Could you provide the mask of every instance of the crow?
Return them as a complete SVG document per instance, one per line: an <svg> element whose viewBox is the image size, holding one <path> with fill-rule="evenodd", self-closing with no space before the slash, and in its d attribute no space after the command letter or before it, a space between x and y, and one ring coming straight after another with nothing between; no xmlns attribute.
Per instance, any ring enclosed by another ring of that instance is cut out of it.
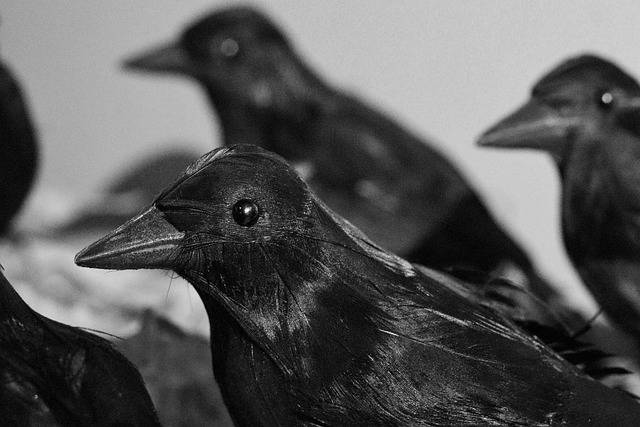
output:
<svg viewBox="0 0 640 427"><path fill-rule="evenodd" d="M625 394L594 381L498 311L478 302L466 285L445 273L410 263L380 248L352 225L328 208L281 157L255 146L243 145L217 149L200 158L154 200L152 207L77 254L77 265L109 269L169 268L190 281L202 299L210 319L213 372L236 426L277 425L388 425L462 426L493 425L636 426L640 421L640 405Z"/></svg>
<svg viewBox="0 0 640 427"><path fill-rule="evenodd" d="M560 174L562 191L561 212L563 238L567 253L580 276L604 311L617 325L640 341L640 87L636 80L612 62L594 55L583 55L566 60L547 74L534 86L530 102L485 132L479 139L479 145L506 148L530 148L548 152L556 163Z"/></svg>

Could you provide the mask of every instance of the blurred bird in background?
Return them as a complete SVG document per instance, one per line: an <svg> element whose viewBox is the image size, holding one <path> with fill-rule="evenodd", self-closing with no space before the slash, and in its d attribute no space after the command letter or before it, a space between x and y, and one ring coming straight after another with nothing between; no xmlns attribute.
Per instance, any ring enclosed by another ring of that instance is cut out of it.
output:
<svg viewBox="0 0 640 427"><path fill-rule="evenodd" d="M159 425L153 405L138 371L111 343L86 331L56 322L38 314L24 302L0 271L0 415L3 425L74 426L112 426L116 425L143 426Z"/></svg>
<svg viewBox="0 0 640 427"><path fill-rule="evenodd" d="M93 232L96 228L103 229L112 229L143 210L150 200L169 184L189 165L201 155L190 149L173 149L141 157L128 166L111 174L116 177L110 179L105 188L96 191L93 198L80 200L74 210L59 224L54 224L54 229L48 232L63 233Z"/></svg>
<svg viewBox="0 0 640 427"><path fill-rule="evenodd" d="M294 165L322 200L382 246L415 262L440 268L502 272L518 270L518 280L523 278L545 298L553 294L552 287L541 279L528 256L496 222L478 195L461 174L443 155L384 115L355 98L329 86L301 60L286 37L272 21L260 12L248 7L229 7L205 16L188 26L178 40L155 48L126 60L126 69L183 75L194 79L201 84L219 118L225 145L251 142L281 155Z"/></svg>
<svg viewBox="0 0 640 427"><path fill-rule="evenodd" d="M0 235L6 235L10 230L12 220L22 206L33 184L38 164L38 145L35 130L30 118L28 105L18 82L5 63L0 62L0 143L2 147L0 158Z"/></svg>
<svg viewBox="0 0 640 427"><path fill-rule="evenodd" d="M635 426L640 418L640 406L625 394L603 386L585 376L557 354L498 313L470 298L465 285L442 273L411 264L383 250L321 202L283 159L258 147L245 145L216 149L189 167L182 176L156 198L151 208L78 254L75 261L82 266L117 269L160 268L173 270L191 282L205 304L210 320L213 369L235 425L291 425L303 423L319 425L602 425Z"/></svg>
<svg viewBox="0 0 640 427"><path fill-rule="evenodd" d="M640 342L640 87L634 78L609 61L593 55L584 55L567 60L545 75L533 88L530 101L484 133L479 140L479 145L506 148L528 148L546 151L551 155L557 165L562 183L561 217L564 241L567 252L580 276L606 314L613 322Z"/></svg>

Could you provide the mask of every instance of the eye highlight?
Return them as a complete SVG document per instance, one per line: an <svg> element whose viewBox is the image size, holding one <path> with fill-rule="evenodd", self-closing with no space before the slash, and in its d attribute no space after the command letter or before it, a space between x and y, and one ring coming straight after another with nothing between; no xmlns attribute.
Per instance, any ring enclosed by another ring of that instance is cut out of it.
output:
<svg viewBox="0 0 640 427"><path fill-rule="evenodd" d="M236 223L242 226L249 227L254 225L257 221L259 217L260 213L259 206L252 201L247 199L241 199L234 204L232 208L232 216Z"/></svg>
<svg viewBox="0 0 640 427"><path fill-rule="evenodd" d="M609 108L613 105L614 101L614 96L612 92L608 91L602 91L598 96L598 100L600 107L605 108Z"/></svg>
<svg viewBox="0 0 640 427"><path fill-rule="evenodd" d="M224 40L223 40L220 45L220 51L224 56L229 57L233 57L238 53L239 49L239 45L237 41L233 39L229 38Z"/></svg>

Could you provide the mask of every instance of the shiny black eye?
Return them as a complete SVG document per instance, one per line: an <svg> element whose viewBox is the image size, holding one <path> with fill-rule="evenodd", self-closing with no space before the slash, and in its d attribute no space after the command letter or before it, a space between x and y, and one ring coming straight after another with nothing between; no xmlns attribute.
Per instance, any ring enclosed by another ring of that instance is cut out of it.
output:
<svg viewBox="0 0 640 427"><path fill-rule="evenodd" d="M232 215L234 219L239 225L247 227L253 226L257 222L260 213L259 208L253 201L247 199L243 199L238 201L233 205L232 210Z"/></svg>
<svg viewBox="0 0 640 427"><path fill-rule="evenodd" d="M220 43L220 52L225 56L230 58L236 56L239 50L239 46L238 42L233 39L229 38L224 40Z"/></svg>
<svg viewBox="0 0 640 427"><path fill-rule="evenodd" d="M613 93L609 91L603 91L598 94L598 103L601 108L609 109L613 106L615 99Z"/></svg>

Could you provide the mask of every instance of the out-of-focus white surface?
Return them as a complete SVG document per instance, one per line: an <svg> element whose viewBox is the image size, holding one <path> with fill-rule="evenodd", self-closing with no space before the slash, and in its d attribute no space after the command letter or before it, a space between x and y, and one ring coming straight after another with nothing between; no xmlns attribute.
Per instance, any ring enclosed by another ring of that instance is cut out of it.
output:
<svg viewBox="0 0 640 427"><path fill-rule="evenodd" d="M0 256L6 275L19 294L34 309L45 316L72 325L91 329L124 338L135 333L140 326L142 311L152 309L158 314L170 319L181 328L202 335L209 335L209 326L206 313L197 293L186 281L167 272L155 270L122 271L118 272L80 268L74 265L73 258L78 249L90 243L89 236L74 236L69 239L39 237L29 236L20 241L0 240Z"/></svg>
<svg viewBox="0 0 640 427"><path fill-rule="evenodd" d="M419 134L435 138L438 144L461 168L487 200L496 215L531 252L546 275L564 285L572 294L578 281L565 256L559 234L558 207L558 180L551 160L541 154L480 149L473 142L480 133L525 100L534 81L565 58L588 51L608 57L636 76L640 75L640 4L633 1L604 2L579 0L530 2L507 0L476 2L354 0L347 2L334 0L310 1L265 0L254 2L284 28L303 57L328 81L363 96ZM1 2L0 53L23 82L36 121L42 147L41 168L36 194L42 199L53 189L67 195L90 194L117 170L150 150L159 150L168 145L185 144L205 152L219 144L218 129L202 92L192 82L177 78L126 73L119 67L123 58L176 36L188 22L205 12L228 3L216 1L90 2L63 0L52 2ZM125 273L93 272L107 281L125 280ZM10 258L1 260L10 278L18 268ZM82 248L72 246L60 255L71 265L73 254ZM150 299L166 296L169 280L165 275L165 282ZM45 214L43 203L32 203L30 213ZM64 213L65 204L50 211Z"/></svg>

